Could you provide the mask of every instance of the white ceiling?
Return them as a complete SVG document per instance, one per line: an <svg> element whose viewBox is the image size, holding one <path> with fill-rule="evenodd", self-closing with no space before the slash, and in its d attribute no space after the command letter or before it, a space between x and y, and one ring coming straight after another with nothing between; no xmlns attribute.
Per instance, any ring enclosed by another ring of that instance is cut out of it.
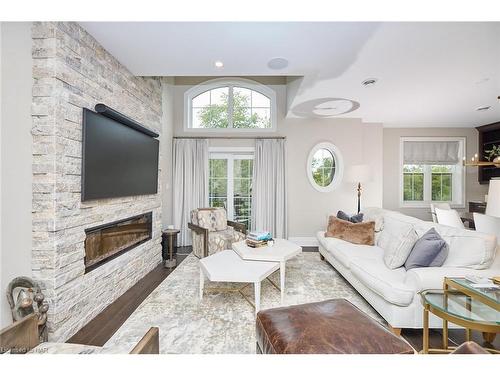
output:
<svg viewBox="0 0 500 375"><path fill-rule="evenodd" d="M354 23L342 22L320 23L256 23L94 22L82 22L81 25L134 74L160 76L256 76L271 75L304 76L296 94L288 102L289 116L296 116L299 108L333 98L345 98L359 103L359 109L336 117L356 117L368 122L382 122L386 126L445 126L472 127L500 120L500 102L497 98L500 94L500 23ZM290 61L288 67L278 71L268 68L267 62L274 57L283 57ZM378 82L373 87L362 87L361 82L367 78L377 78ZM478 113L475 108L490 104L491 110ZM223 61L224 67L218 70L213 63L218 60Z"/></svg>

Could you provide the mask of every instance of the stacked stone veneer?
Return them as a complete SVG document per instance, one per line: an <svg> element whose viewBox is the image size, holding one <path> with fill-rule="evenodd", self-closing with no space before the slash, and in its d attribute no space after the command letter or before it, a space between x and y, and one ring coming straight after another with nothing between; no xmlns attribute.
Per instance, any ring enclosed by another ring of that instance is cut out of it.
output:
<svg viewBox="0 0 500 375"><path fill-rule="evenodd" d="M33 126L33 238L32 265L34 278L41 282L50 305L48 324L50 341L62 341L68 338L133 285L161 261L161 185L158 194L152 195L81 202L82 107L93 109L95 104L101 102L129 116L161 134L161 85L158 78L135 77L110 54L90 35L76 23L60 23L44 22L32 24L33 48L33 102L32 106ZM143 244L88 273L84 273L84 229L150 211L153 211L153 239Z"/></svg>

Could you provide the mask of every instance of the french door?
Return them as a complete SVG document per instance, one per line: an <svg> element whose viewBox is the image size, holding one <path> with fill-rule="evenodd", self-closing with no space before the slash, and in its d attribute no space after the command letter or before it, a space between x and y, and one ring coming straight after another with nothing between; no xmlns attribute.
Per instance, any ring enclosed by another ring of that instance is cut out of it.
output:
<svg viewBox="0 0 500 375"><path fill-rule="evenodd" d="M209 203L210 207L223 207L227 210L228 219L245 224L250 229L251 221L252 176L253 170L253 153L245 152L211 152L209 163Z"/></svg>

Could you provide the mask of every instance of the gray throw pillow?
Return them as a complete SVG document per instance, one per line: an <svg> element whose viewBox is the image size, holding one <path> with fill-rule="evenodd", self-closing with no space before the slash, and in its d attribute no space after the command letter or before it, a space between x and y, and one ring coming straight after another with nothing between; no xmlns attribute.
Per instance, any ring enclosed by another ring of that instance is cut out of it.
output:
<svg viewBox="0 0 500 375"><path fill-rule="evenodd" d="M425 267L439 267L443 265L448 255L449 249L448 245L445 241L434 228L429 229L423 236L416 241L404 265L407 270L414 268Z"/></svg>
<svg viewBox="0 0 500 375"><path fill-rule="evenodd" d="M355 215L350 216L344 212L340 210L339 210L337 214L337 218L343 220L348 221L354 223L361 223L363 220L363 213L359 213Z"/></svg>

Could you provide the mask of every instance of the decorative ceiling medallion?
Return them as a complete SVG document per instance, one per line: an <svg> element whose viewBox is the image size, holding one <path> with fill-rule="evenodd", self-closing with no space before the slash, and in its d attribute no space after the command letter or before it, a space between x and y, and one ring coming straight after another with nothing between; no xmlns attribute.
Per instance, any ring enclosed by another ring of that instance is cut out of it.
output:
<svg viewBox="0 0 500 375"><path fill-rule="evenodd" d="M352 112L358 109L361 105L357 102L349 99L341 98L321 98L307 101L296 105L291 111L296 115L302 117L310 117L325 118L337 116Z"/></svg>

